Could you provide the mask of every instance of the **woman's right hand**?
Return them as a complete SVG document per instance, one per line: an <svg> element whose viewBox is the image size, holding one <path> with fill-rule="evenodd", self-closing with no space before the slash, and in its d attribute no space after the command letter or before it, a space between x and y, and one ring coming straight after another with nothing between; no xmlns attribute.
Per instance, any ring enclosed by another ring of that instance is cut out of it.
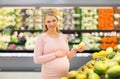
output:
<svg viewBox="0 0 120 79"><path fill-rule="evenodd" d="M66 56L68 52L65 50L59 50L55 52L56 57L58 58Z"/></svg>

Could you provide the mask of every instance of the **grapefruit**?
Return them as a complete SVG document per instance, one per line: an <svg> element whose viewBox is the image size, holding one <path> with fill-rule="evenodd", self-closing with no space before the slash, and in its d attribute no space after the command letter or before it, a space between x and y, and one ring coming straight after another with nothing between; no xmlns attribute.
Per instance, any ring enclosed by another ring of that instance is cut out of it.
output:
<svg viewBox="0 0 120 79"><path fill-rule="evenodd" d="M94 68L94 72L101 75L102 74L104 74L107 69L107 65L103 62L101 61L99 61L95 63Z"/></svg>

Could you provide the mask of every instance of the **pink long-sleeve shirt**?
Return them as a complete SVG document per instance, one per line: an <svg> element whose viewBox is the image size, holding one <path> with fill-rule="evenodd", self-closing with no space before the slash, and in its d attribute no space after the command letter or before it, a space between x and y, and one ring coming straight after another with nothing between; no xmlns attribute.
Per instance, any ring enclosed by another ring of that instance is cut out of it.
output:
<svg viewBox="0 0 120 79"><path fill-rule="evenodd" d="M60 33L58 37L52 38L54 37L51 37L45 33L41 33L43 34L40 34L37 38L35 45L34 52L34 62L37 64L42 64L42 68L41 70L43 79L60 79L60 77L67 75L67 73L69 70L69 60L67 56L65 56L60 58L56 58L55 53L58 50L65 50L69 52L69 48L66 36L64 34Z"/></svg>

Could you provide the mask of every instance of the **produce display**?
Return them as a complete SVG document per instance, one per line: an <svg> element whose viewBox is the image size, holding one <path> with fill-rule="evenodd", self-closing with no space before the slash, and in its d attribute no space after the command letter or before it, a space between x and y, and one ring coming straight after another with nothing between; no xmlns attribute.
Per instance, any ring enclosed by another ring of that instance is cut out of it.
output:
<svg viewBox="0 0 120 79"><path fill-rule="evenodd" d="M82 40L85 44L86 46L86 50L100 50L100 46L101 38L100 36L93 34L95 35L93 35L89 33L83 33L82 36Z"/></svg>
<svg viewBox="0 0 120 79"><path fill-rule="evenodd" d="M29 8L25 8L23 7L24 8L20 7L22 8L0 8L0 22L1 20L0 25L0 30L2 30L6 28L7 27L14 27L10 29L14 29L17 30L15 29L20 30L28 30L32 29L30 30L42 28L37 26L36 25L36 21L35 21L37 18L36 19L34 15L35 11L34 6L33 8L31 7L32 8L27 7Z"/></svg>
<svg viewBox="0 0 120 79"><path fill-rule="evenodd" d="M33 50L34 44L34 38L36 34L41 34L39 33L41 32L37 33L36 29L37 30L41 30L43 27L42 18L43 20L43 14L47 13L49 11L54 12L57 16L59 19L59 25L60 30L88 30L110 30L119 29L120 14L120 10L119 8L115 8L109 7L111 8L103 7L104 8L86 7L38 7L40 8L32 7L13 7L9 8L5 7L1 7L3 8L0 8L0 43L1 41L0 46L4 45L2 44L7 44L0 48L0 50L7 50L5 49L12 50ZM119 41L120 35L119 31L118 33L117 31L114 35L111 35L111 33L107 34L103 32L99 33L95 32L77 33L78 32L71 34L66 34L68 38L68 42L70 43L70 48L75 44L79 44L79 42L83 41L86 45L86 50L98 50L105 49L110 46L114 48L117 44L120 44L120 39Z"/></svg>
<svg viewBox="0 0 120 79"><path fill-rule="evenodd" d="M81 10L82 23L81 21L82 25L81 29L88 30L92 29L93 30L97 30L98 21L96 20L98 19L97 8L83 8L81 9L82 11Z"/></svg>
<svg viewBox="0 0 120 79"><path fill-rule="evenodd" d="M113 47L114 48L117 44L117 37L115 36L105 36L101 38L101 42L100 47L101 49L105 49L109 47Z"/></svg>
<svg viewBox="0 0 120 79"><path fill-rule="evenodd" d="M37 33L37 32L33 34L31 33L26 33L24 34L26 39L25 48L27 50L33 50L34 48L35 40L36 38L35 37L39 34L41 33Z"/></svg>
<svg viewBox="0 0 120 79"><path fill-rule="evenodd" d="M67 30L74 30L75 28L74 29L73 17L74 11L73 7L69 7L71 8L64 8L63 11L63 23L64 25L62 29Z"/></svg>
<svg viewBox="0 0 120 79"><path fill-rule="evenodd" d="M15 21L16 15L12 13L14 13L14 9L10 8L0 8L0 29L4 29L8 26L15 26L16 22Z"/></svg>
<svg viewBox="0 0 120 79"><path fill-rule="evenodd" d="M8 43L4 42L0 42L0 49L4 50L7 49L8 45Z"/></svg>
<svg viewBox="0 0 120 79"><path fill-rule="evenodd" d="M89 61L84 65L78 69L77 70L73 70L69 71L67 76L60 78L63 79L120 79L120 45L118 45L113 49L112 47L108 47L106 50L102 50L98 52L93 53L92 55L92 59Z"/></svg>
<svg viewBox="0 0 120 79"><path fill-rule="evenodd" d="M114 20L113 16L114 12L114 9L112 8L104 8L106 9L102 8L99 8L98 11L98 18L99 16L98 21L98 29L103 30L113 30L114 28L114 23L113 25Z"/></svg>

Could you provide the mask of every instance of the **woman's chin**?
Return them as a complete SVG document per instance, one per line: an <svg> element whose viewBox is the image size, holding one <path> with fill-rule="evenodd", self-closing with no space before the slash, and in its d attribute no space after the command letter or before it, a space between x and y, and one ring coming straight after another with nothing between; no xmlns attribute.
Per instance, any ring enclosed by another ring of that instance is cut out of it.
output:
<svg viewBox="0 0 120 79"><path fill-rule="evenodd" d="M48 30L52 31L55 31L57 29L54 28L52 28Z"/></svg>

